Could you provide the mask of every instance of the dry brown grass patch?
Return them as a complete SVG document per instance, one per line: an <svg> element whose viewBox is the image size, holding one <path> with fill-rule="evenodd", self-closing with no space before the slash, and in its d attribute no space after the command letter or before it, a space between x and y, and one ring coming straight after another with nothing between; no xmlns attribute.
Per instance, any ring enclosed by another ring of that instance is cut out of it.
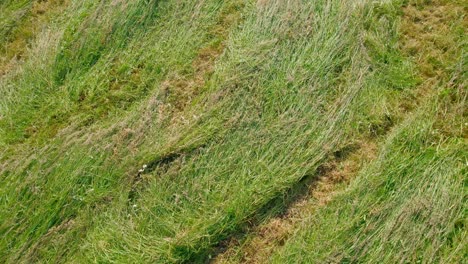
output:
<svg viewBox="0 0 468 264"><path fill-rule="evenodd" d="M13 70L27 53L28 46L35 37L41 32L43 27L48 23L53 16L60 13L65 9L69 2L68 0L39 0L33 2L27 19L24 20L18 27L9 41L0 50L0 77Z"/></svg>

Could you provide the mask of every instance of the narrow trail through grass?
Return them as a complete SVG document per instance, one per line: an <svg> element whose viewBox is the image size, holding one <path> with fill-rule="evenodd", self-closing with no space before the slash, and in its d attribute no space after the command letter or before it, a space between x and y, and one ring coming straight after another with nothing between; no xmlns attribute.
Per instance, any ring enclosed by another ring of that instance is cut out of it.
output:
<svg viewBox="0 0 468 264"><path fill-rule="evenodd" d="M220 254L213 258L212 263L230 263L234 262L249 263L267 263L270 256L281 247L297 228L303 219L318 209L327 205L329 201L333 199L334 195L339 191L355 177L364 164L368 163L376 158L377 150L375 140L369 138L364 142L362 141L349 146L341 151L336 153L325 162L318 170L316 175L312 175L299 184L301 188L294 189L294 193L289 194L293 200L285 204L287 198L283 198L282 207L278 208L279 212L273 211L268 215L272 218L265 218L264 221L256 225L245 231L246 233L230 240Z"/></svg>

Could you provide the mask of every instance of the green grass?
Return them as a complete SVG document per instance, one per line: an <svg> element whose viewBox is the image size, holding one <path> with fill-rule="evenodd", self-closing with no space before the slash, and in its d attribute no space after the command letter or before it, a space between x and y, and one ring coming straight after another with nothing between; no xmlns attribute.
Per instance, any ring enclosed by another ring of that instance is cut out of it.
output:
<svg viewBox="0 0 468 264"><path fill-rule="evenodd" d="M12 33L17 26L23 21L27 14L28 10L31 6L31 1L26 0L20 1L12 1L8 0L6 1L2 1L0 4L1 15L0 20L1 29L0 34L1 38L0 40L2 44L11 38Z"/></svg>
<svg viewBox="0 0 468 264"><path fill-rule="evenodd" d="M468 150L466 142L466 63L466 37L460 34L463 24L459 6L455 3L446 4L441 1L427 6L420 3L412 3L405 12L405 20L400 31L408 35L399 37L418 42L417 48L423 51L413 57L422 78L437 75L435 84L430 78L422 81L415 90L416 94L424 93L417 108L410 113L387 136L379 138L379 154L375 161L366 164L349 186L341 186L337 196L324 206L319 207L314 199L310 199L302 209L310 214L300 214L305 218L296 222L290 231L284 246L278 245L270 250L269 263L452 263L466 263L466 218L466 155ZM444 15L453 19L443 24L434 24L431 30L415 39L414 35L422 32L408 32L420 26L414 18L425 14L427 24L433 23L433 17L427 15L427 10L437 10L433 13L448 11ZM231 252L225 260L229 262L240 262L246 254L246 246L241 244L239 248ZM449 48L440 53L440 48L449 43ZM437 36L444 33L444 45ZM412 52L402 44L404 52ZM433 54L440 54L437 62ZM246 241L254 241L248 235ZM413 11L418 9L422 10L418 14Z"/></svg>
<svg viewBox="0 0 468 264"><path fill-rule="evenodd" d="M351 263L359 262L372 263L380 262L387 263L403 262L416 263L463 263L466 258L466 218L466 161L467 145L459 130L461 123L446 124L437 124L440 118L461 115L460 109L466 102L466 91L460 86L454 93L455 101L447 104L448 96L442 96L429 102L394 131L383 144L381 153L377 159L362 170L355 181L327 206L315 212L302 222L300 227L288 241L272 258L273 263L293 263L328 262ZM440 127L452 129L453 134L447 134Z"/></svg>
<svg viewBox="0 0 468 264"><path fill-rule="evenodd" d="M148 1L86 0L72 2L31 42L23 61L0 78L0 93L0 223L0 261L9 263L26 262L96 262L137 263L202 262L208 260L222 241L239 232L275 199L279 198L303 178L314 174L327 157L359 139L385 136L393 125L407 118L398 108L418 82L411 64L398 50L397 18L401 14L399 1L236 1ZM460 176L460 140L448 143L437 151L420 142L436 122L429 120L420 124L425 130L413 136L408 135L416 126L409 126L403 141L397 141L400 134L394 131L388 145L396 151L409 148L407 155L382 155L378 161L388 170L381 171L379 165L371 166L366 175L376 178L375 186L391 184L395 188L409 177L415 176L414 187L447 169ZM432 188L455 188L453 193L459 192L459 177L426 183ZM19 21L14 16L17 7L8 2L0 6L8 11L2 21ZM454 195L439 203L437 209L451 203L459 210L464 205L452 203L460 196ZM398 202L411 200L392 200L390 194L381 205L400 209ZM300 248L292 241L286 252L279 255L288 259ZM375 250L363 253L370 262L382 251ZM356 181L351 185L365 189L367 182ZM452 241L459 246L460 233L454 233ZM380 181L392 181L394 171L402 176L389 184ZM366 210L377 201L362 204L362 211ZM3 41L11 33L1 31ZM462 89L455 98L464 98ZM143 173L138 172L145 163L147 167ZM332 213L324 212L323 217L332 217ZM424 248L415 246L419 255Z"/></svg>
<svg viewBox="0 0 468 264"><path fill-rule="evenodd" d="M68 0L55 0L41 1L25 0L15 1L5 0L0 3L0 77L13 69L24 60L28 48L31 43L51 21L60 16L69 2Z"/></svg>

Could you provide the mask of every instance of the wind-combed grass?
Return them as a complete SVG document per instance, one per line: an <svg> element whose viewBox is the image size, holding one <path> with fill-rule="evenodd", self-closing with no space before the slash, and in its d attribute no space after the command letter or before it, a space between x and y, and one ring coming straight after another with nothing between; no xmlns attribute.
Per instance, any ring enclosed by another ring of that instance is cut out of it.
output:
<svg viewBox="0 0 468 264"><path fill-rule="evenodd" d="M121 131L107 130L107 126L116 121L127 128L142 118L140 110L151 111L151 115L160 114L160 108L150 104L134 109L125 109L137 98L151 97L153 101L162 96L159 91L154 91L170 71L174 79L192 75L192 62L200 50L217 39L211 35L210 29L226 6L215 1L205 3L162 3L158 10L161 19L157 27L148 25L145 32L127 39L133 48L101 49L102 54L93 66L85 65L85 69L74 69L77 73L68 73L64 80L57 80L54 71L62 44L70 41L62 37L77 23L70 19L69 24L62 21L50 26L50 31L41 35L30 51L30 59L23 64L20 72L14 73L2 79L1 88L4 95L1 102L2 124L2 178L7 180L2 181L2 241L2 256L10 261L21 258L30 260L45 259L59 261L63 252L74 252L80 244L80 237L84 235L82 227L88 227L93 221L92 215L101 209L96 207L108 204L114 196L119 194L119 181L141 164L127 149L128 145L118 144L119 152L106 148L119 139ZM106 4L89 1L77 1L72 4L65 16L64 21L69 15L82 20L96 12L95 8L117 8L110 2ZM156 120L149 119L136 126L145 129L129 139L134 143L146 134ZM163 117L169 122L172 111L168 105ZM94 126L94 132L86 127L92 124L99 117L100 125ZM54 242L69 244L69 249L54 246ZM67 231L63 237L58 233L48 230ZM80 211L85 215L82 220L76 220ZM125 164L118 165L126 155ZM61 134L56 135L58 130L65 129ZM9 210L17 205L19 210ZM83 194L90 195L86 200ZM121 8L120 13L128 9ZM132 18L138 20L139 16Z"/></svg>
<svg viewBox="0 0 468 264"><path fill-rule="evenodd" d="M454 115L461 115L460 109L466 104L466 92L461 87L453 92L456 102L447 103L447 95L429 103L392 133L382 147L382 151L377 160L364 169L350 187L326 206L315 212L302 222L300 228L272 258L273 263L347 262L384 263L406 262L443 263L463 263L466 259L467 232L465 227L467 218L466 211L466 156L467 146L459 131L459 123L445 124L442 118ZM454 134L445 134L449 130Z"/></svg>
<svg viewBox="0 0 468 264"><path fill-rule="evenodd" d="M350 28L352 16L362 14L359 6L347 6L339 1L335 4L319 3L312 4L276 2L270 5L251 6L251 13L246 16L241 29L232 33L227 52L218 63L210 89L218 88L213 92L218 98L220 92L224 98L213 110L218 115L200 119L200 124L206 126L224 117L229 130L204 139L194 145L186 135L182 140L189 141L189 147L177 147L168 153L156 155L145 152L142 159L154 164L164 164L142 176L143 188L129 203L125 191L120 206L109 210L89 233L83 255L101 261L125 262L129 260L167 262L186 260L199 261L207 256L211 247L239 229L258 210L306 175L313 172L327 153L337 149L346 133L350 116L348 112L365 81L366 67L357 59L357 66L351 59L364 55L359 44L359 25ZM316 21L311 19L310 34L304 33L300 21L288 21L289 12L300 14L307 20L315 8ZM154 144L153 138L145 146ZM344 21L337 25L335 21ZM275 21L279 17L284 20Z"/></svg>
<svg viewBox="0 0 468 264"><path fill-rule="evenodd" d="M208 260L215 246L237 232L272 200L280 196L304 177L313 174L326 157L364 134L379 136L389 130L388 120L403 119L390 110L414 83L409 65L389 42L395 44L394 19L399 10L389 1L303 1L299 0L243 1L101 1L71 1L65 12L32 45L26 61L19 68L1 79L0 90L5 95L0 101L0 146L5 147L0 157L0 252L0 260L7 262L198 262Z"/></svg>
<svg viewBox="0 0 468 264"><path fill-rule="evenodd" d="M381 143L379 157L363 169L352 184L346 188L328 205L315 210L297 225L293 235L269 258L272 263L346 262L385 263L466 263L467 239L466 167L468 146L466 140L466 35L462 34L464 25L461 2L437 1L426 3L412 1L405 9L401 31L403 43L402 51L413 57L422 80L415 92L424 95L419 107ZM420 18L425 18L421 25Z"/></svg>

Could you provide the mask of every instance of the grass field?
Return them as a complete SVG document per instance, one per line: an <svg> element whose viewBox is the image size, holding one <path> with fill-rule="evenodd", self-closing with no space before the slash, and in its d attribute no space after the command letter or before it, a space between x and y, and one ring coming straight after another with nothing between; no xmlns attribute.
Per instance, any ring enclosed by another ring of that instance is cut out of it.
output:
<svg viewBox="0 0 468 264"><path fill-rule="evenodd" d="M423 262L462 263L467 260L466 197L467 134L466 103L466 3L461 1L339 0L235 0L227 1L91 0L0 1L0 231L0 263L202 263L209 262L294 263Z"/></svg>

